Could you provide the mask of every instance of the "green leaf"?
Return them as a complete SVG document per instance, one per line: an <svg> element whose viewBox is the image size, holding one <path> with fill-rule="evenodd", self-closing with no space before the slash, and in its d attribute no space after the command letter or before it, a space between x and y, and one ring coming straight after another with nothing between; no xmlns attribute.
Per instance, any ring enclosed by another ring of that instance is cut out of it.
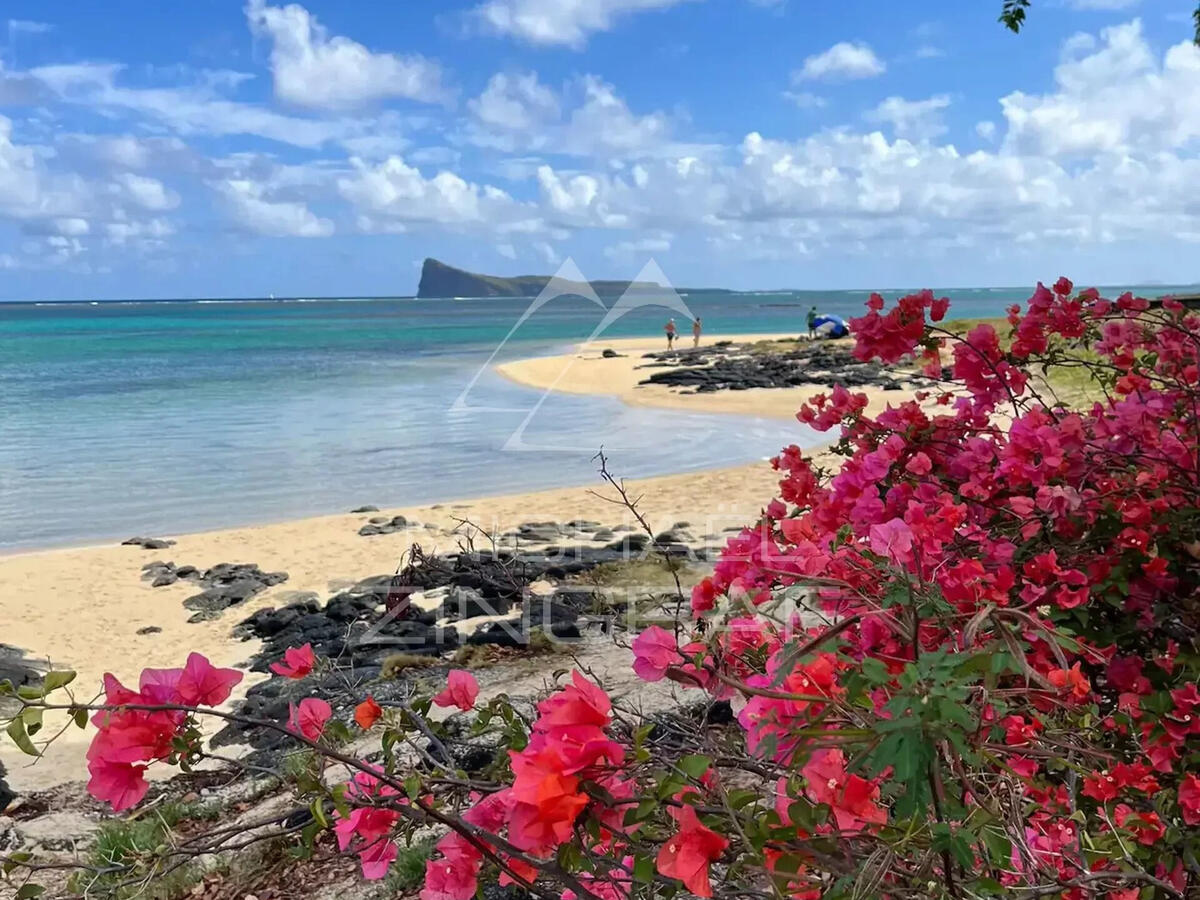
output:
<svg viewBox="0 0 1200 900"><path fill-rule="evenodd" d="M682 758L677 764L678 768L686 774L689 778L698 779L711 767L711 759L703 755L690 755Z"/></svg>
<svg viewBox="0 0 1200 900"><path fill-rule="evenodd" d="M32 859L32 854L24 851L9 853L6 859L0 867L0 872L7 875L20 865L29 861Z"/></svg>
<svg viewBox="0 0 1200 900"><path fill-rule="evenodd" d="M23 720L19 718L15 718L10 724L6 730L7 734L20 750L28 755L36 757L40 755L27 734Z"/></svg>
<svg viewBox="0 0 1200 900"><path fill-rule="evenodd" d="M15 894L15 900L30 900L41 896L45 892L45 888L39 885L29 883L22 886Z"/></svg>
<svg viewBox="0 0 1200 900"><path fill-rule="evenodd" d="M324 808L324 802L322 798L315 798L310 806L310 810L315 821L321 826L322 830L327 830L329 827L329 822L326 816Z"/></svg>
<svg viewBox="0 0 1200 900"><path fill-rule="evenodd" d="M73 710L71 714L75 724L81 729L86 728L88 723L88 711L81 707Z"/></svg>
<svg viewBox="0 0 1200 900"><path fill-rule="evenodd" d="M653 883L655 875L655 864L653 858L646 856L638 856L635 858L632 875L634 880L639 883L645 884L649 884Z"/></svg>
<svg viewBox="0 0 1200 900"><path fill-rule="evenodd" d="M43 683L43 692L48 694L53 691L72 683L76 677L76 672L71 670L62 670L60 671L50 671L44 676Z"/></svg>
<svg viewBox="0 0 1200 900"><path fill-rule="evenodd" d="M26 728L28 734L32 736L41 730L43 722L43 710L39 707L26 707L21 714L21 718Z"/></svg>

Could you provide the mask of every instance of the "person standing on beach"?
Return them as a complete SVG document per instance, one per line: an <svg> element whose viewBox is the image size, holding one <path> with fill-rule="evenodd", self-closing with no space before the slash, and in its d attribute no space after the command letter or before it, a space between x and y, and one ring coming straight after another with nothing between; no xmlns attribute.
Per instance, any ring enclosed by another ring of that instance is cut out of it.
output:
<svg viewBox="0 0 1200 900"><path fill-rule="evenodd" d="M809 332L809 336L810 340L815 338L816 334L816 320L818 316L817 308L814 304L810 309L807 315L807 325Z"/></svg>
<svg viewBox="0 0 1200 900"><path fill-rule="evenodd" d="M697 317L694 319L692 327L693 339L693 346L698 348L702 330L701 319Z"/></svg>
<svg viewBox="0 0 1200 900"><path fill-rule="evenodd" d="M673 349L675 338L677 334L677 330L675 320L672 318L668 320L665 326L665 331L667 339L668 350Z"/></svg>

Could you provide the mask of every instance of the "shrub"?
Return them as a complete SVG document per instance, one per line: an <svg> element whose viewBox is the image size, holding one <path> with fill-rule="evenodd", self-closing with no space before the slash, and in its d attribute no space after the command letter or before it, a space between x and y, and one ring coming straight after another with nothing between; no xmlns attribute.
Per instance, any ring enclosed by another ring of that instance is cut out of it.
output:
<svg viewBox="0 0 1200 900"><path fill-rule="evenodd" d="M314 784L315 805L330 801L341 849L359 853L366 877L382 877L399 851L395 842L432 822L448 830L427 866L423 900L468 900L486 867L542 896L618 899L689 892L732 896L812 898L1181 898L1194 895L1200 871L1200 661L1194 641L1200 617L1200 318L1170 300L1157 307L1127 294L1112 302L1061 279L1009 313L1004 336L989 322L958 335L940 326L950 303L925 292L903 297L888 311L877 295L853 324L856 357L894 364L916 357L939 386L870 418L865 398L839 387L804 404L799 420L835 434L844 462L836 473L818 471L796 446L779 454L780 492L759 521L731 539L713 574L693 589L689 620L645 629L633 640L634 668L647 682L666 679L732 704L737 723L668 726L617 707L599 684L577 672L528 716L501 697L477 712L475 729L494 732L511 776L501 786L446 772L434 753L422 768L397 751L400 736L419 734L435 747L445 732L426 719L431 697L383 713L384 755L378 767L348 758L321 742L329 707L298 708L287 726L298 741L358 770L351 782L330 791ZM112 768L192 753L191 707L110 685L108 704L124 709L99 722L99 791L124 804L137 792L133 777ZM1054 396L1051 371L1080 372L1101 399L1077 409ZM437 703L472 707L475 695L457 672ZM132 758L124 751L135 725L149 732ZM206 685L226 680L195 663Z"/></svg>

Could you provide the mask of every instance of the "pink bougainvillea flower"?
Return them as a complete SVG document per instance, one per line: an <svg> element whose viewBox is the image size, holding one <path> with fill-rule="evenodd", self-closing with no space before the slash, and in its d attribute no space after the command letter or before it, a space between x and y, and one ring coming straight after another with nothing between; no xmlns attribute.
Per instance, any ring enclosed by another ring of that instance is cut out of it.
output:
<svg viewBox="0 0 1200 900"><path fill-rule="evenodd" d="M681 660L675 636L659 626L651 626L639 634L632 643L634 658L633 669L644 681L655 682L661 680L671 666L678 664Z"/></svg>
<svg viewBox="0 0 1200 900"><path fill-rule="evenodd" d="M869 536L871 550L897 564L904 565L912 560L913 534L910 528L902 519L894 518L889 521L871 526Z"/></svg>
<svg viewBox="0 0 1200 900"><path fill-rule="evenodd" d="M538 704L540 729L544 731L557 727L566 727L578 725L593 725L603 728L611 722L611 701L604 690L577 671L572 671L572 683Z"/></svg>
<svg viewBox="0 0 1200 900"><path fill-rule="evenodd" d="M459 859L445 858L427 861L424 887L420 893L420 900L469 900L476 895L478 865Z"/></svg>
<svg viewBox="0 0 1200 900"><path fill-rule="evenodd" d="M215 707L225 702L231 694L233 687L241 682L243 674L235 669L223 669L214 667L205 656L192 652L189 656L178 680L177 689L180 701L186 705L208 706Z"/></svg>
<svg viewBox="0 0 1200 900"><path fill-rule="evenodd" d="M91 777L88 783L88 791L95 798L109 803L114 812L121 812L134 806L142 800L150 786L145 777L145 766L111 762L103 759L93 759L87 765Z"/></svg>
<svg viewBox="0 0 1200 900"><path fill-rule="evenodd" d="M680 829L660 849L657 858L657 869L660 874L681 881L687 889L697 896L705 898L713 897L709 876L709 867L728 847L730 842L702 824L691 806L684 806L676 816Z"/></svg>
<svg viewBox="0 0 1200 900"><path fill-rule="evenodd" d="M284 654L284 660L270 665L270 670L281 676L292 679L302 679L312 672L316 663L315 655L310 642L298 648L288 648Z"/></svg>
<svg viewBox="0 0 1200 900"><path fill-rule="evenodd" d="M288 727L293 733L301 735L311 741L317 741L324 731L326 724L332 715L332 709L327 702L319 698L306 698L297 705L291 705Z"/></svg>
<svg viewBox="0 0 1200 900"><path fill-rule="evenodd" d="M363 878L367 880L377 880L385 878L392 863L398 857L398 848L393 841L379 839L359 853Z"/></svg>
<svg viewBox="0 0 1200 900"><path fill-rule="evenodd" d="M446 688L432 699L433 704L442 707L456 707L463 711L469 711L474 707L479 691L479 687L475 677L465 670L457 669L451 671L448 676Z"/></svg>

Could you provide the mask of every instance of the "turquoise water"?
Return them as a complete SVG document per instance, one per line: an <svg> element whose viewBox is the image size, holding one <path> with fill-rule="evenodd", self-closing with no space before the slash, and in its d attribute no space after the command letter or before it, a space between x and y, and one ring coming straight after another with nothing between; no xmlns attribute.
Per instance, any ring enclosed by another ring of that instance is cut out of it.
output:
<svg viewBox="0 0 1200 900"><path fill-rule="evenodd" d="M528 300L401 300L249 302L219 301L0 304L0 550L105 541L139 534L176 533L344 511L361 504L402 505L582 483L596 478L595 452L604 447L616 472L631 477L739 463L771 455L786 443L814 440L798 423L634 409L601 397L542 396L498 378L484 365L528 307ZM809 305L840 315L859 315L867 292L773 292L748 294L695 294L682 298L710 333L799 331ZM592 332L602 311L582 300L561 297L527 319L499 353L496 360L559 352ZM955 315L994 315L1030 292L993 289L953 292ZM659 334L669 312L660 306L631 311L604 332L612 337Z"/></svg>

